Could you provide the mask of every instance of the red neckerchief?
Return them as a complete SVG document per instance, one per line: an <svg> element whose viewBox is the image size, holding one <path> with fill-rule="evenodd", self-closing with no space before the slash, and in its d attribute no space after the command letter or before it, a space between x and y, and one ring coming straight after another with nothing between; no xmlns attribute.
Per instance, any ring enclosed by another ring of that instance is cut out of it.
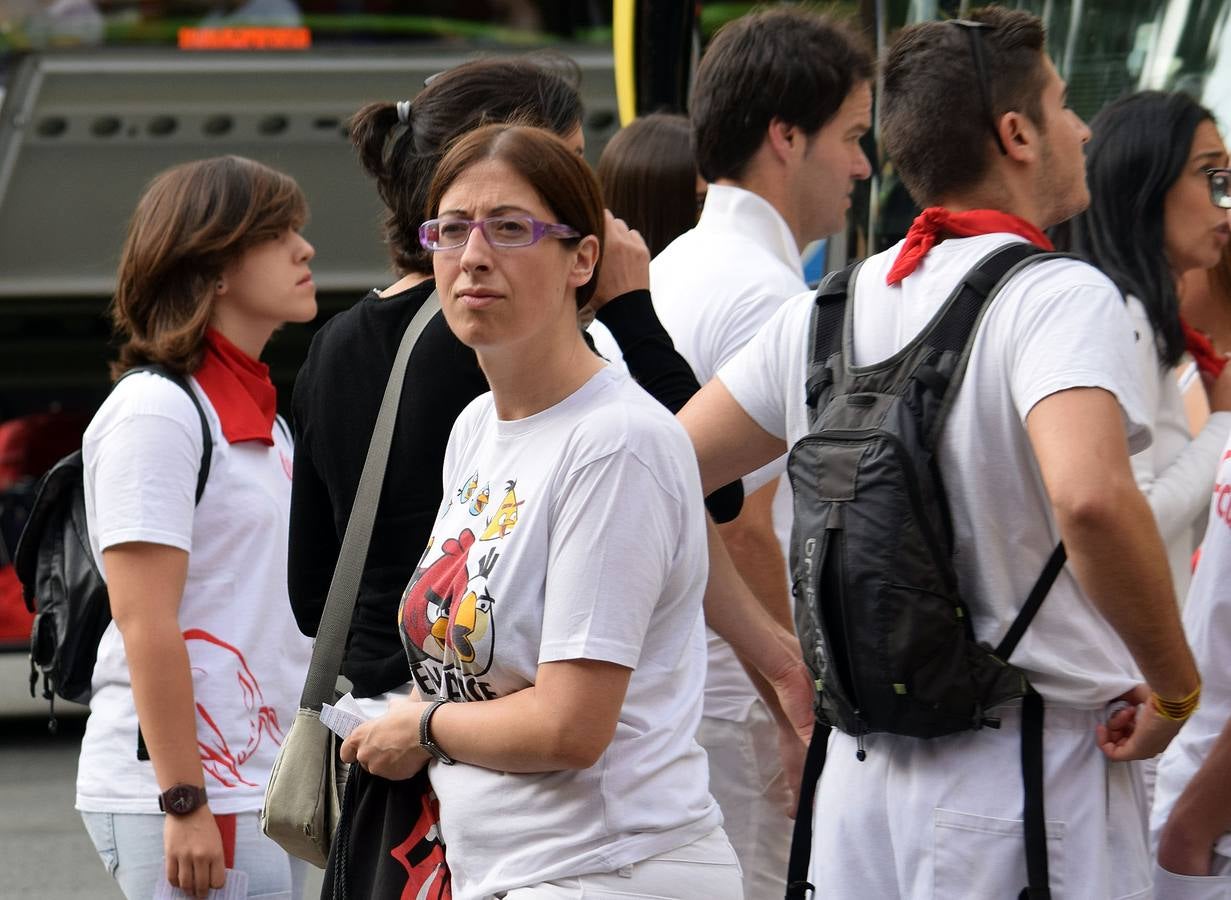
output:
<svg viewBox="0 0 1231 900"><path fill-rule="evenodd" d="M1191 355L1202 373L1216 380L1227 364L1228 359L1217 351L1209 337L1192 327L1181 316L1181 321L1187 350Z"/></svg>
<svg viewBox="0 0 1231 900"><path fill-rule="evenodd" d="M272 433L276 412L276 391L270 379L268 366L251 358L215 329L209 328L206 333L205 352L202 364L193 374L208 398L219 418L224 436L228 442L259 441L270 447L274 444Z"/></svg>
<svg viewBox="0 0 1231 900"><path fill-rule="evenodd" d="M905 242L886 278L887 285L894 285L912 273L935 244L947 237L969 237L993 233L1009 233L1019 235L1044 250L1053 251L1054 246L1044 233L1031 223L1017 216L997 210L981 209L959 212L952 212L942 207L930 207L922 212L914 221L907 233Z"/></svg>

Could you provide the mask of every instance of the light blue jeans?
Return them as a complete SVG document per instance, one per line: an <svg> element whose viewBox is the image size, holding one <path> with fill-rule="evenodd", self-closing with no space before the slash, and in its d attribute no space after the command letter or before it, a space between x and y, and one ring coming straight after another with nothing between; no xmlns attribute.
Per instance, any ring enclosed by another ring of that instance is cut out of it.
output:
<svg viewBox="0 0 1231 900"><path fill-rule="evenodd" d="M163 831L164 816L160 814L106 813L82 812L82 819L107 871L113 876L128 900L150 900L159 881L165 878ZM236 814L235 868L245 870L249 877L249 897L253 900L300 900L309 863L290 856L261 832L258 812Z"/></svg>

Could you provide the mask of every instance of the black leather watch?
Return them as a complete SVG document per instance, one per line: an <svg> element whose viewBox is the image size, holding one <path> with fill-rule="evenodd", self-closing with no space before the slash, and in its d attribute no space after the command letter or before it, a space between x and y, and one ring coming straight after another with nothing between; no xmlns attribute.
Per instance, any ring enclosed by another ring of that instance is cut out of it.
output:
<svg viewBox="0 0 1231 900"><path fill-rule="evenodd" d="M186 784L176 784L159 795L159 810L172 815L181 816L190 814L207 803L207 796L205 788Z"/></svg>
<svg viewBox="0 0 1231 900"><path fill-rule="evenodd" d="M441 699L437 699L430 704L421 715L419 733L419 739L420 747L428 752L436 759L444 765L454 765L455 761L445 753L433 739L431 734L430 723L432 717L442 704L448 701Z"/></svg>

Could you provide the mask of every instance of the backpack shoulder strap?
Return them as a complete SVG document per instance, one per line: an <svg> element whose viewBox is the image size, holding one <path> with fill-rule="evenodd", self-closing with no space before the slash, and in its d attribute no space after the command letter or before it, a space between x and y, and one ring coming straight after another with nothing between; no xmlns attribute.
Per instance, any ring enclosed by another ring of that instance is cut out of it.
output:
<svg viewBox="0 0 1231 900"><path fill-rule="evenodd" d="M926 435L928 446L935 446L964 376L974 344L974 337L983 316L998 293L1023 267L1048 259L1077 258L1069 254L1046 251L1028 242L1013 242L995 249L969 270L955 289L934 322L919 339L937 351L959 354L957 361L946 382L935 370L918 373L922 376L940 378L934 389L942 398L940 407Z"/></svg>
<svg viewBox="0 0 1231 900"><path fill-rule="evenodd" d="M806 383L806 399L810 416L815 416L821 395L833 383L833 373L829 363L836 353L841 360L844 352L844 332L848 302L861 261L829 275L823 280L816 293L810 322L809 343L809 358Z"/></svg>
<svg viewBox="0 0 1231 900"><path fill-rule="evenodd" d="M195 502L199 504L203 495L211 466L213 443L207 417L203 407L188 381L186 377L167 369L161 365L151 364L132 368L124 372L116 382L116 385L130 375L139 372L149 372L160 376L172 382L187 394L197 412L202 430L203 448L195 494Z"/></svg>

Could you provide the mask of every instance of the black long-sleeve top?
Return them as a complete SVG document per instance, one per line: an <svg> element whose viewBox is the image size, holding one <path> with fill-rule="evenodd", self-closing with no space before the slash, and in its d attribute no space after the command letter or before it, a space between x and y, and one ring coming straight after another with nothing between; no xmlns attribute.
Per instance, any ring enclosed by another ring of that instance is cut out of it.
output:
<svg viewBox="0 0 1231 900"><path fill-rule="evenodd" d="M314 338L295 382L292 401L296 440L291 508L288 582L292 609L302 632L315 636L393 360L406 327L435 287L431 280L386 298L371 292L353 307L333 317ZM442 500L441 470L448 436L459 413L488 387L473 351L456 339L439 312L429 323L410 357L368 555L352 620L343 670L358 697L376 696L408 682L411 674L395 622L401 595L423 551ZM675 413L698 388L697 381L656 318L648 291L635 291L605 305L598 315L618 342L630 371L646 390ZM738 481L709 498L710 509L721 522L735 517L743 500Z"/></svg>

